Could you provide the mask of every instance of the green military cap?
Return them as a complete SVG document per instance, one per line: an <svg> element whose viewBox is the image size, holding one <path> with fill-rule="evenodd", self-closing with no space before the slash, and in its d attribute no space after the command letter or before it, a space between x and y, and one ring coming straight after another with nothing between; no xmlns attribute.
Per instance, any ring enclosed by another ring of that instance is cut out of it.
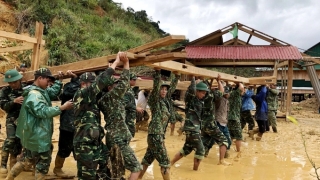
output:
<svg viewBox="0 0 320 180"><path fill-rule="evenodd" d="M96 77L95 73L91 72L86 72L82 74L79 78L81 82L92 82L90 83L95 82Z"/></svg>
<svg viewBox="0 0 320 180"><path fill-rule="evenodd" d="M200 83L196 84L196 90L207 91L209 91L208 86L203 82L198 82Z"/></svg>
<svg viewBox="0 0 320 180"><path fill-rule="evenodd" d="M136 74L134 73L130 73L130 80L136 80L137 78Z"/></svg>
<svg viewBox="0 0 320 180"><path fill-rule="evenodd" d="M51 71L47 68L40 68L36 71L35 71L34 75L36 76L47 77L51 79L51 81L55 81L55 77L53 76L52 75Z"/></svg>
<svg viewBox="0 0 320 180"><path fill-rule="evenodd" d="M161 84L161 86L166 86L168 90L170 88L170 84L169 84L164 81L162 81Z"/></svg>
<svg viewBox="0 0 320 180"><path fill-rule="evenodd" d="M16 69L13 69L6 71L5 74L4 82L13 82L19 80L23 77Z"/></svg>

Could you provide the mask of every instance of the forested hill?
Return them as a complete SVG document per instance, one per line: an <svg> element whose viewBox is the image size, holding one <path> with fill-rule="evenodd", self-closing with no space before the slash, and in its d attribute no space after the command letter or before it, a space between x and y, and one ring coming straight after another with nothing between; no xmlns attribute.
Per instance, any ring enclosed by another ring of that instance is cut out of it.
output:
<svg viewBox="0 0 320 180"><path fill-rule="evenodd" d="M48 65L58 65L71 62L98 57L118 52L120 50L124 50L141 45L147 42L169 35L159 28L159 21L155 22L148 17L146 10L136 11L132 8L122 9L121 4L113 2L112 0L19 0L2 0L13 8L16 21L15 28L16 33L27 33L34 35L35 21L41 21L45 25L44 33L44 37L49 56ZM30 63L28 56L23 55L20 60L28 64Z"/></svg>

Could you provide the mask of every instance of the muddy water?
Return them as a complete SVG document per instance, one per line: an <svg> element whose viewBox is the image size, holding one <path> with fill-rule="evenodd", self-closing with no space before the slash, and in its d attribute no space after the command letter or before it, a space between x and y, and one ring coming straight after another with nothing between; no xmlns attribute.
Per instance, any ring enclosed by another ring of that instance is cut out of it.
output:
<svg viewBox="0 0 320 180"><path fill-rule="evenodd" d="M314 174L314 170L307 158L301 137L300 128L303 132L308 154L317 165L320 166L320 130L319 117L315 118L298 118L299 122L299 126L283 120L279 120L278 125L278 134L271 132L264 134L262 141L258 142L250 139L244 131L243 134L245 140L242 144L242 157L239 159L235 159L236 154L234 150L234 146L231 147L230 156L227 161L233 164L230 166L225 166L217 165L218 159L218 149L217 145L214 146L207 158L202 161L198 172L192 170L193 162L193 153L177 162L171 169L171 180L210 180L215 179L238 180L255 180L259 179L282 180L298 180L302 179L311 180L316 178L312 176ZM130 145L135 151L140 161L146 150L147 145L146 140L148 134L144 131L139 131L136 136L132 141ZM167 132L166 145L171 159L177 151L178 152L184 143L184 136L178 136L176 132L175 136L170 136ZM162 179L159 169L158 162L155 161L148 169L144 177L145 180L158 179ZM51 164L48 178L52 179L53 175L52 170L54 166L54 161L57 151L58 130L59 124L58 118L55 118L55 132L53 138L55 148L53 154L53 160ZM76 175L76 163L72 156L65 161L64 171L70 174ZM23 172L16 180L29 180L33 179L30 172ZM1 133L0 138L4 138L4 128ZM0 122L4 126L4 118L1 118ZM6 177L0 174L0 180ZM180 126L178 123L176 129Z"/></svg>

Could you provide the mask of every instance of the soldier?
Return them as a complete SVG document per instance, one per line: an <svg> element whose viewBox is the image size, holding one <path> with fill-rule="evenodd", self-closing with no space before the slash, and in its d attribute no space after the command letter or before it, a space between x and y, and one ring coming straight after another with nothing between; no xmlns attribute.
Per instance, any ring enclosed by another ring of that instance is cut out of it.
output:
<svg viewBox="0 0 320 180"><path fill-rule="evenodd" d="M128 105L124 105L124 103L118 100L123 98L129 88L129 61L125 55L123 58L124 68L119 80L114 80L114 82L108 86L108 92L102 96L98 102L99 109L101 110L104 115L104 119L106 123L105 127L106 131L106 144L109 151L110 151L112 147L116 145L120 148L124 161L125 168L131 171L131 176L130 174L129 180L134 180L138 179L139 174L141 170L141 165L138 160L129 144L132 137L131 133L126 124L127 115L126 117L125 107Z"/></svg>
<svg viewBox="0 0 320 180"><path fill-rule="evenodd" d="M245 92L242 97L242 103L240 119L241 124L241 128L242 130L245 126L247 122L248 124L248 130L253 130L255 124L253 118L251 114L251 110L255 109L255 105L254 105L252 100L251 97L252 96L254 92L253 91L252 86L248 86L250 87L247 89L245 89Z"/></svg>
<svg viewBox="0 0 320 180"><path fill-rule="evenodd" d="M135 95L133 89L130 87L134 87L136 83L137 76L133 73L130 73L130 82L128 91L125 94L123 98L124 98L125 107L126 117L125 121L130 132L133 138L135 134L135 126L134 121L136 117L136 113L137 111L141 113L143 109L136 107L135 99Z"/></svg>
<svg viewBox="0 0 320 180"><path fill-rule="evenodd" d="M153 88L148 101L152 115L152 118L149 124L148 131L148 135L147 139L148 145L146 153L142 161L143 169L139 176L139 179L143 179L142 178L147 169L152 163L156 159L159 163L162 176L164 180L170 180L170 162L165 144L164 142L166 129L170 118L172 109L170 101L172 93L174 92L180 77L175 71L176 77L172 80L170 85L160 81L161 77L160 69L156 68L155 69Z"/></svg>
<svg viewBox="0 0 320 180"><path fill-rule="evenodd" d="M258 133L258 135L256 138L257 141L260 141L262 137L264 132L266 131L268 116L268 108L266 100L267 87L264 85L257 87L257 94L253 96L252 97L256 104L256 107L255 118L258 125L258 129L256 128L252 129L254 130L249 131L249 138L250 136L253 140L254 138L254 134Z"/></svg>
<svg viewBox="0 0 320 180"><path fill-rule="evenodd" d="M217 99L222 97L224 90L220 80L220 75L218 75L217 79L218 85L218 89L217 91L211 90L208 92L204 98L203 113L201 118L203 121L202 134L201 138L205 149L205 157L208 153L208 152L212 145L211 146L212 138L219 146L220 157L219 160L218 165L229 165L231 164L225 161L224 160L224 159L227 148L229 145L228 141L224 134L220 131L219 127L216 125L214 113L215 108L214 103Z"/></svg>
<svg viewBox="0 0 320 180"><path fill-rule="evenodd" d="M241 146L242 136L242 132L240 120L241 104L241 96L243 95L244 91L244 87L242 83L237 83L234 89L233 88L230 94L229 103L228 122L228 126L227 124L230 133L231 139L236 139L236 151L238 152L237 157L238 159L241 155L241 149L240 151Z"/></svg>
<svg viewBox="0 0 320 180"><path fill-rule="evenodd" d="M55 166L53 170L53 173L57 175L59 177L65 178L69 178L73 177L63 172L62 169L65 159L66 158L70 156L71 152L73 152L73 136L75 128L74 127L74 112L71 108L70 110L65 110L61 112L60 119L59 135L58 150L57 155L55 161ZM60 94L61 105L73 98L73 97L76 92L80 87L80 84L79 77L75 74L72 71L68 70L67 75L71 76L71 80L66 85L65 83L61 96ZM92 79L87 80L83 78L82 81L91 81Z"/></svg>
<svg viewBox="0 0 320 180"><path fill-rule="evenodd" d="M105 162L100 161L102 152L104 147L102 140L104 136L104 131L101 125L100 115L100 111L97 104L97 97L100 92L110 84L112 75L113 75L116 67L120 61L120 59L124 56L124 52L119 52L117 56L115 61L108 69L97 76L95 82L91 81L94 77L93 73L85 73L82 75L81 88L76 93L74 97L74 112L75 118L74 122L75 128L75 132L73 141L75 156L76 161L77 159L77 175L79 180L95 180L96 178L98 163L99 165L106 164L106 159ZM83 81L84 79L89 81Z"/></svg>
<svg viewBox="0 0 320 180"><path fill-rule="evenodd" d="M195 78L193 77L190 85L186 93L185 99L186 107L186 112L185 110L186 116L185 123L183 129L185 131L186 137L185 143L182 149L176 154L171 162L171 166L172 165L179 160L184 156L186 156L192 152L193 149L195 152L193 170L198 170L201 161L204 157L205 150L202 142L200 132L202 124L203 103L203 99L209 90L207 86L204 82L195 83Z"/></svg>
<svg viewBox="0 0 320 180"><path fill-rule="evenodd" d="M5 180L12 180L21 173L25 166L29 166L31 163L31 159L36 161L35 170L36 168L35 177L36 180L42 180L48 172L51 160L52 148L53 121L53 117L61 114L61 111L72 108L73 104L71 101L68 101L60 107L52 107L51 100L55 98L59 95L62 85L61 80L55 80L48 68L41 68L35 71L35 80L33 84L23 92L24 99L19 116L17 120L17 130L16 134L21 140L22 146L25 148L23 156L13 167ZM56 82L51 87L47 87L54 81ZM58 73L62 76L61 72Z"/></svg>
<svg viewBox="0 0 320 180"><path fill-rule="evenodd" d="M16 127L17 129L16 122L17 118L18 118L22 103L24 98L22 97L23 89L25 86L25 84L21 83L22 76L16 69L10 69L5 74L4 82L8 82L9 86L2 88L0 92L0 105L3 110L7 113L6 122L6 130L7 136L4 142L2 149L1 155L1 159L0 174L7 174L8 170L7 169L7 164L10 153L10 163L11 169L16 162L17 155L21 154L22 147L20 141L20 139L16 137Z"/></svg>
<svg viewBox="0 0 320 180"><path fill-rule="evenodd" d="M271 84L269 88L268 86L267 96L268 112L268 124L271 125L272 128L274 133L277 133L277 120L276 116L278 107L278 100L277 95L278 97L279 92L276 88L276 84ZM270 127L267 127L267 131L269 128Z"/></svg>
<svg viewBox="0 0 320 180"><path fill-rule="evenodd" d="M137 133L139 129L145 127L147 127L148 123L148 121L150 117L147 111L147 107L148 107L147 103L150 92L150 90L141 90L138 94L137 106L136 121L135 128L136 126L136 131ZM141 108L141 110L138 110L138 108ZM142 109L142 113L141 111Z"/></svg>

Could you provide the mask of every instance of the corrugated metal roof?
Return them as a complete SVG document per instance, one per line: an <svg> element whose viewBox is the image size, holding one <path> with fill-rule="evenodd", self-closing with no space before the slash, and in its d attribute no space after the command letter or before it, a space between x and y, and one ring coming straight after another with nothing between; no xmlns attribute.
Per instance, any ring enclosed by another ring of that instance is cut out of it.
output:
<svg viewBox="0 0 320 180"><path fill-rule="evenodd" d="M276 46L272 45L260 46L245 46L241 45L239 46L188 46L185 48L187 55L187 59L221 59L244 60L299 60L303 58L301 54L296 47L292 46Z"/></svg>

